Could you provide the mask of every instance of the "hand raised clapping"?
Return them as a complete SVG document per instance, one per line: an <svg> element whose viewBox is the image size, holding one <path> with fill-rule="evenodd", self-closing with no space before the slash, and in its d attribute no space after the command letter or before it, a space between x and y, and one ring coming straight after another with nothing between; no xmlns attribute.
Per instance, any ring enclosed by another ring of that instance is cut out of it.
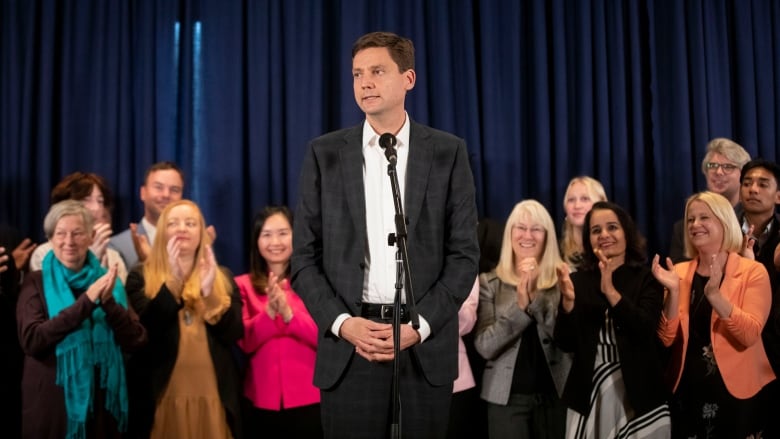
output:
<svg viewBox="0 0 780 439"><path fill-rule="evenodd" d="M614 259L607 256L599 249L594 249L594 253L599 261L598 266L601 273L601 292L605 295L612 305L614 305L613 301L611 300L615 294L619 294L613 284L613 273L620 265Z"/></svg>
<svg viewBox="0 0 780 439"><path fill-rule="evenodd" d="M565 263L561 263L556 269L558 280L558 285L561 295L561 303L566 313L571 312L574 306L575 296L575 292L572 280L571 281L569 266Z"/></svg>
<svg viewBox="0 0 780 439"><path fill-rule="evenodd" d="M516 272L518 275L518 282L516 287L517 297L517 302L520 309L525 310L530 303L534 299L536 280L539 272L536 259L532 257L528 257L521 260L516 267Z"/></svg>
<svg viewBox="0 0 780 439"><path fill-rule="evenodd" d="M136 252L139 261L142 262L146 261L146 260L151 253L151 247L147 238L138 232L138 223L130 223L131 236L134 248Z"/></svg>
<svg viewBox="0 0 780 439"><path fill-rule="evenodd" d="M117 274L117 264L113 264L104 275L97 279L87 290L85 294L94 303L99 299L103 302L114 296L113 295L113 290L116 282Z"/></svg>
<svg viewBox="0 0 780 439"><path fill-rule="evenodd" d="M184 266L180 257L181 255L181 243L177 236L173 235L168 241L166 245L170 270L171 278L170 280L180 287L183 283L186 271L186 267Z"/></svg>
<svg viewBox="0 0 780 439"><path fill-rule="evenodd" d="M711 296L720 295L720 286L723 276L723 266L725 263L725 259L722 263L719 254L714 254L711 258L709 267L710 275L709 279L704 288L704 293L711 301ZM700 263L705 263L705 261L700 261Z"/></svg>
<svg viewBox="0 0 780 439"><path fill-rule="evenodd" d="M93 236L93 241L90 248L102 265L107 267L107 249L112 232L111 225L108 223L98 223L94 225Z"/></svg>
<svg viewBox="0 0 780 439"><path fill-rule="evenodd" d="M266 293L269 299L266 311L273 320L277 314L281 315L284 321L289 321L292 317L292 310L287 301L287 297L283 287L282 288L283 279L280 280L278 276L271 272L268 276L268 284L266 288Z"/></svg>
<svg viewBox="0 0 780 439"><path fill-rule="evenodd" d="M198 262L200 272L201 288L201 294L203 297L207 297L211 294L216 276L217 265L213 250L211 245L205 245L204 247L206 255Z"/></svg>
<svg viewBox="0 0 780 439"><path fill-rule="evenodd" d="M651 269L654 276L659 283L671 293L676 295L679 289L680 278L674 270L673 267L674 265L672 261L668 256L666 259L666 269L660 263L660 256L656 254L652 261Z"/></svg>

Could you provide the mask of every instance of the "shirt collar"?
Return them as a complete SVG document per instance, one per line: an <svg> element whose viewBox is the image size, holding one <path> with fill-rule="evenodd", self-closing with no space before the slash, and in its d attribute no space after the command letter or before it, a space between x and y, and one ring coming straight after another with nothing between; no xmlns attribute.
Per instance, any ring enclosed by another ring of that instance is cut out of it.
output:
<svg viewBox="0 0 780 439"><path fill-rule="evenodd" d="M378 139L381 133L376 133L366 119L363 125L362 144L364 148L378 146ZM410 127L410 121L407 113L405 113L405 119L404 123L396 136L397 141L396 148L400 148L409 145Z"/></svg>

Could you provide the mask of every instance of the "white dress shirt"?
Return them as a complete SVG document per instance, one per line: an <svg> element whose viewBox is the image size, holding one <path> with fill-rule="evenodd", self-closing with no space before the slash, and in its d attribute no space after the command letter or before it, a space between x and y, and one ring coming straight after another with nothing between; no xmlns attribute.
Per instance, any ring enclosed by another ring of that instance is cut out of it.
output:
<svg viewBox="0 0 780 439"><path fill-rule="evenodd" d="M367 245L368 249L365 264L365 274L362 301L367 303L390 304L394 302L395 293L397 245L388 246L388 235L396 233L395 222L395 211L391 181L387 172L388 160L378 142L381 133L376 133L366 120L363 126L363 172L366 215ZM409 149L410 125L408 114L403 125L396 135L397 142L395 146L397 153L396 169L402 206L404 205L406 172ZM346 313L338 316L331 327L332 332L338 336L341 325L350 316ZM423 341L430 335L430 326L420 315L420 327L418 331ZM401 302L406 303L405 288L401 293Z"/></svg>

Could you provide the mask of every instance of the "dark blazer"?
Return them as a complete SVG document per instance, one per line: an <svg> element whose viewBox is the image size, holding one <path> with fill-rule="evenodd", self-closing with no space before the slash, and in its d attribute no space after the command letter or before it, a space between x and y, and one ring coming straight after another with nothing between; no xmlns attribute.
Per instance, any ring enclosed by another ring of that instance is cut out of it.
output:
<svg viewBox="0 0 780 439"><path fill-rule="evenodd" d="M772 303L768 319L762 332L762 337L767 355L775 375L780 376L780 272L775 268L774 261L774 250L780 242L780 215L776 214L772 220L769 234L763 245L759 247L758 243L756 243L754 249L756 261L762 263L766 269L768 273L771 285L772 297Z"/></svg>
<svg viewBox="0 0 780 439"><path fill-rule="evenodd" d="M22 388L22 420L23 438L64 438L67 431L67 418L63 387L56 384L57 364L56 345L87 319L98 305L89 300L86 294L81 294L74 303L52 318L49 314L44 295L42 271L34 271L25 276L17 307L18 329L20 342L25 354ZM116 342L124 352L128 352L138 348L147 341L147 333L130 305L126 310L112 298L102 303L106 321L113 330ZM97 417L110 418L104 407L96 402L93 408ZM88 430L88 435L96 433ZM129 417L129 425L133 422Z"/></svg>
<svg viewBox="0 0 780 439"><path fill-rule="evenodd" d="M609 314L613 321L619 356L626 389L626 395L638 416L662 404L668 395L663 384L664 351L656 333L661 315L663 300L663 289L647 267L622 265L613 274L613 284L623 297L612 309L600 289L601 275L599 269L575 272L571 276L575 291L575 304L571 313L559 311L554 334L562 350L574 353L573 363L562 397L567 406L586 416L590 409L590 400L599 332L604 324L605 313L609 308Z"/></svg>
<svg viewBox="0 0 780 439"><path fill-rule="evenodd" d="M129 300L149 333L149 343L128 360L128 375L130 408L129 437L148 438L152 428L157 403L168 383L176 361L180 336L178 321L178 313L181 307L164 284L155 298L150 300L144 293L145 283L141 264L128 274L126 287ZM227 269L221 268L233 285L230 307L215 325L206 324L208 344L216 375L219 395L226 412L226 417L234 438L242 438L240 415L241 378L233 349L235 342L243 336L240 293Z"/></svg>
<svg viewBox="0 0 780 439"><path fill-rule="evenodd" d="M458 324L457 312L470 291L478 270L477 218L474 185L464 141L452 135L412 122L410 128L410 147L407 161L404 212L408 219L408 250L417 310L431 325L431 336L410 350L419 363L427 380L434 385L450 384L457 376ZM363 171L362 125L317 137L310 143L302 166L293 235L292 286L301 297L320 329L314 384L326 390L336 384L354 353L354 346L331 333L330 328L337 316L344 313L359 317L363 285L367 240Z"/></svg>

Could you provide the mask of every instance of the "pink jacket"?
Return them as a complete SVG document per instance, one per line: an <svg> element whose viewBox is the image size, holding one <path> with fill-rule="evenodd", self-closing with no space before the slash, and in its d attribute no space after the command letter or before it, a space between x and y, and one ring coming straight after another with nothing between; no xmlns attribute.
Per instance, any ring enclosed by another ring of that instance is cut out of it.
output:
<svg viewBox="0 0 780 439"><path fill-rule="evenodd" d="M766 384L776 378L767 359L761 336L762 330L767 320L771 304L771 288L768 274L762 264L742 257L735 253L729 253L720 290L733 307L730 317L722 320L713 310L711 320L711 341L715 359L727 389L732 396L741 399L752 397ZM667 376L676 392L682 373L689 335L689 310L693 277L699 263L695 260L676 264L674 269L680 278L679 314L675 319L669 320L662 314L658 334L665 346L673 346L673 355Z"/></svg>
<svg viewBox="0 0 780 439"><path fill-rule="evenodd" d="M459 329L458 376L453 385L453 393L459 392L465 390L475 387L476 385L470 365L465 345L462 337L470 332L474 327L477 317L477 309L479 298L479 278L477 277L471 292L460 308L458 315L459 319Z"/></svg>
<svg viewBox="0 0 780 439"><path fill-rule="evenodd" d="M258 408L269 410L298 407L318 403L320 399L320 392L313 384L313 379L318 336L317 327L300 298L290 287L288 280L284 280L283 287L293 311L293 318L286 325L279 314L272 320L266 312L268 297L255 291L248 274L236 276L235 281L239 287L243 306L242 313L245 330L244 336L238 343L241 349L250 356L244 384L244 394Z"/></svg>

